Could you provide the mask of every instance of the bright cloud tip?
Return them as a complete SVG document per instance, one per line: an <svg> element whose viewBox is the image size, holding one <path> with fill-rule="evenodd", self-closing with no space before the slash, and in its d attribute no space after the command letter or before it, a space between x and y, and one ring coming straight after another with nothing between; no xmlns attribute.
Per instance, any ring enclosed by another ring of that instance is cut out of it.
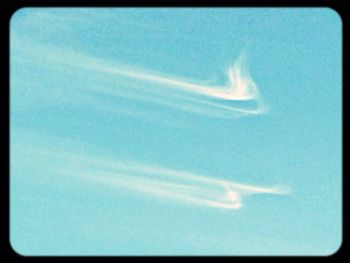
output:
<svg viewBox="0 0 350 263"><path fill-rule="evenodd" d="M257 99L259 96L259 92L257 87L255 83L251 78L248 73L244 73L243 70L243 65L241 59L239 59L233 66L229 67L228 71L229 85L228 93L231 95L229 99L234 100L250 100Z"/></svg>

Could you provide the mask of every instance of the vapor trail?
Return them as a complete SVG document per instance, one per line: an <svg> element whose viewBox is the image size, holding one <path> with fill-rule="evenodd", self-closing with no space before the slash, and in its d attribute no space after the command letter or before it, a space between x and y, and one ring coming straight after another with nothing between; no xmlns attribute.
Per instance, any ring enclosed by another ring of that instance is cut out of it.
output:
<svg viewBox="0 0 350 263"><path fill-rule="evenodd" d="M93 75L95 83L85 86L85 91L80 92L87 95L93 91L96 96L96 92L122 98L126 98L134 100L177 109L188 112L222 118L233 118L244 115L253 115L262 114L268 110L260 94L257 86L247 71L245 65L245 57L241 55L235 63L227 69L227 79L226 84L220 85L204 85L196 81L186 79L176 76L172 76L166 73L154 72L143 69L136 65L136 67L125 64L119 64L115 62L81 53L80 52L51 46L32 43L28 48L24 47L22 41L18 38L14 38L13 44L25 54L21 59L27 58L26 63L32 63L36 59L35 65L41 65L71 72L69 68L73 67L80 72L80 77L85 82L90 80Z"/></svg>
<svg viewBox="0 0 350 263"><path fill-rule="evenodd" d="M95 67L94 65L90 65L89 67L99 71L103 71L128 77L157 83L175 87L181 89L201 95L226 100L236 100L241 101L254 99L258 99L258 90L256 85L252 79L248 75L243 77L242 70L242 59L240 58L233 66L229 68L228 73L229 83L227 87L217 86L211 86L201 85L173 78L167 77L154 73L152 74L134 70L128 70L106 67Z"/></svg>
<svg viewBox="0 0 350 263"><path fill-rule="evenodd" d="M144 94L140 96L142 88L135 88L134 93L118 91L118 87L108 91L118 96L127 96L159 105L163 105L191 112L225 118L233 118L239 115L251 115L262 114L268 110L260 95L256 85L244 68L244 56L241 55L237 61L227 71L228 81L226 85L220 86L211 86L199 84L194 82L164 75L159 73L136 69L125 65L118 65L105 61L85 56L70 61L80 67L96 73L97 72L112 76L116 76L157 84L153 89L148 90L149 94ZM253 108L247 108L233 104L223 104L224 100L231 103L238 102L253 102L257 105ZM61 55L58 59L62 62L64 58ZM184 93L180 95L175 91L183 91ZM192 94L197 96L190 96Z"/></svg>
<svg viewBox="0 0 350 263"><path fill-rule="evenodd" d="M65 163L72 165L70 169L65 168L62 172L66 174L78 176L86 180L94 181L94 183L106 185L118 189L126 189L132 192L174 201L191 205L206 206L211 207L231 209L237 209L243 206L242 199L244 196L258 194L288 194L288 190L279 186L271 187L262 187L238 183L228 180L209 177L195 173L156 166L145 165L138 162L122 162L98 159L86 156L76 155L65 153L61 156L66 159Z"/></svg>

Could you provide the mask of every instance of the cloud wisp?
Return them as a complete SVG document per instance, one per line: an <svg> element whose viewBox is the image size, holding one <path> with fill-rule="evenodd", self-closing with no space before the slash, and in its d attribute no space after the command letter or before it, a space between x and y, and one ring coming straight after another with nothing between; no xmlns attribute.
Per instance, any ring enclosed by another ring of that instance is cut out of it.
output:
<svg viewBox="0 0 350 263"><path fill-rule="evenodd" d="M40 167L41 174L51 180L59 178L67 183L73 183L69 178L75 178L74 183L88 182L105 187L115 188L116 192L123 192L129 194L141 194L145 196L187 204L208 207L228 209L237 209L243 206L243 201L246 196L263 194L286 195L290 193L290 189L284 185L275 185L270 187L239 183L232 180L234 175L230 179L219 178L214 175L206 175L188 170L143 162L137 160L106 157L91 153L86 144L54 136L44 136L26 131L17 130L16 135L12 135L12 152L16 153L17 160L28 164L29 169ZM52 144L58 145L52 151Z"/></svg>
<svg viewBox="0 0 350 263"><path fill-rule="evenodd" d="M227 209L237 209L243 206L242 200L246 195L263 194L288 194L288 189L281 187L262 187L238 183L228 180L213 178L190 172L172 169L156 166L145 165L137 162L121 162L108 160L96 159L90 157L64 154L65 158L69 158L75 169L63 169L62 173L74 176L78 176L95 183L106 185L118 189L125 189L131 192L142 194L159 198L192 205L202 206Z"/></svg>
<svg viewBox="0 0 350 263"><path fill-rule="evenodd" d="M90 94L106 96L118 99L126 99L136 102L146 103L154 105L212 117L230 119L245 116L262 114L267 111L267 107L262 98L257 86L246 70L244 56L240 56L238 60L227 70L227 80L225 85L207 85L191 80L169 75L165 73L154 72L140 68L114 62L58 47L31 43L29 48L23 48L23 40L17 37L13 42L14 48L21 48L21 52L26 53L30 61L37 60L37 64L65 71L72 71L72 67L80 72L79 81L85 83L81 93L87 96ZM24 42L33 42L33 40L25 40Z"/></svg>
<svg viewBox="0 0 350 263"><path fill-rule="evenodd" d="M228 69L228 76L229 80L228 87L216 86L211 86L201 85L187 81L181 80L177 78L171 78L155 73L149 73L133 70L125 70L116 68L102 67L97 67L90 65L91 68L96 70L124 76L145 81L153 82L184 90L196 94L224 100L242 101L258 99L258 90L256 85L252 79L248 76L242 76L242 58L239 58L234 65Z"/></svg>
<svg viewBox="0 0 350 263"><path fill-rule="evenodd" d="M238 115L253 115L265 113L267 111L267 107L263 101L259 93L258 87L246 71L244 67L244 57L242 56L227 70L228 83L221 86L215 85L211 86L199 84L189 80L184 80L177 77L171 77L164 74L134 69L129 66L114 65L104 62L96 60L86 61L80 67L93 71L116 76L127 78L131 80L141 81L145 84L154 84L153 88L149 96L145 95L142 99L151 102L177 108L188 111L224 118L234 118ZM247 108L235 105L235 102L255 102L256 106L253 108ZM157 95L162 96L161 101L157 100ZM225 101L232 104L224 104ZM134 91L138 94L137 90Z"/></svg>

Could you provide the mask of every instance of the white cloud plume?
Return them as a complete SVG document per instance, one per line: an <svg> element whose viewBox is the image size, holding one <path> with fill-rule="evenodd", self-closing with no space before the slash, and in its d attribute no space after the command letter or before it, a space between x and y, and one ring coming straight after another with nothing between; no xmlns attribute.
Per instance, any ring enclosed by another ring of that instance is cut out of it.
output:
<svg viewBox="0 0 350 263"><path fill-rule="evenodd" d="M153 72L136 67L132 67L125 64L119 64L103 59L97 58L71 50L33 43L33 40L22 40L15 36L12 45L13 47L28 55L31 60L35 59L39 59L38 63L51 67L58 67L62 70L71 71L70 67L80 71L80 79L85 73L87 80L94 76L94 83L85 86L85 93L91 92L110 95L118 98L125 98L181 110L183 111L220 118L235 118L245 115L255 115L267 112L267 107L261 97L257 86L248 73L245 68L243 55L227 70L227 81L226 85L214 85L210 86L162 73ZM109 79L111 81L106 85L105 79ZM28 47L23 44L29 42ZM13 59L20 59L20 57L16 57Z"/></svg>
<svg viewBox="0 0 350 263"><path fill-rule="evenodd" d="M69 175L82 177L85 180L89 180L95 183L106 185L120 189L126 189L133 192L193 205L230 209L237 209L243 206L242 200L244 196L256 194L288 194L289 191L285 188L276 186L274 187L262 187L238 183L228 180L213 178L186 171L164 168L165 167L145 165L137 162L124 162L109 160L105 160L79 155L64 153L60 156L65 159L65 162L70 164L70 168L65 167L61 172Z"/></svg>

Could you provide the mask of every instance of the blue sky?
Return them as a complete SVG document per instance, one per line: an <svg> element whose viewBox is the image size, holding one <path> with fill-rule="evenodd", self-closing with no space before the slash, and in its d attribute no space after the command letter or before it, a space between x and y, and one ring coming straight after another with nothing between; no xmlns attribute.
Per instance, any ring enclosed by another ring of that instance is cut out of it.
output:
<svg viewBox="0 0 350 263"><path fill-rule="evenodd" d="M341 20L332 9L181 8L41 9L19 9L11 19L10 134L10 239L12 247L20 254L29 255L329 255L336 251L341 243Z"/></svg>

